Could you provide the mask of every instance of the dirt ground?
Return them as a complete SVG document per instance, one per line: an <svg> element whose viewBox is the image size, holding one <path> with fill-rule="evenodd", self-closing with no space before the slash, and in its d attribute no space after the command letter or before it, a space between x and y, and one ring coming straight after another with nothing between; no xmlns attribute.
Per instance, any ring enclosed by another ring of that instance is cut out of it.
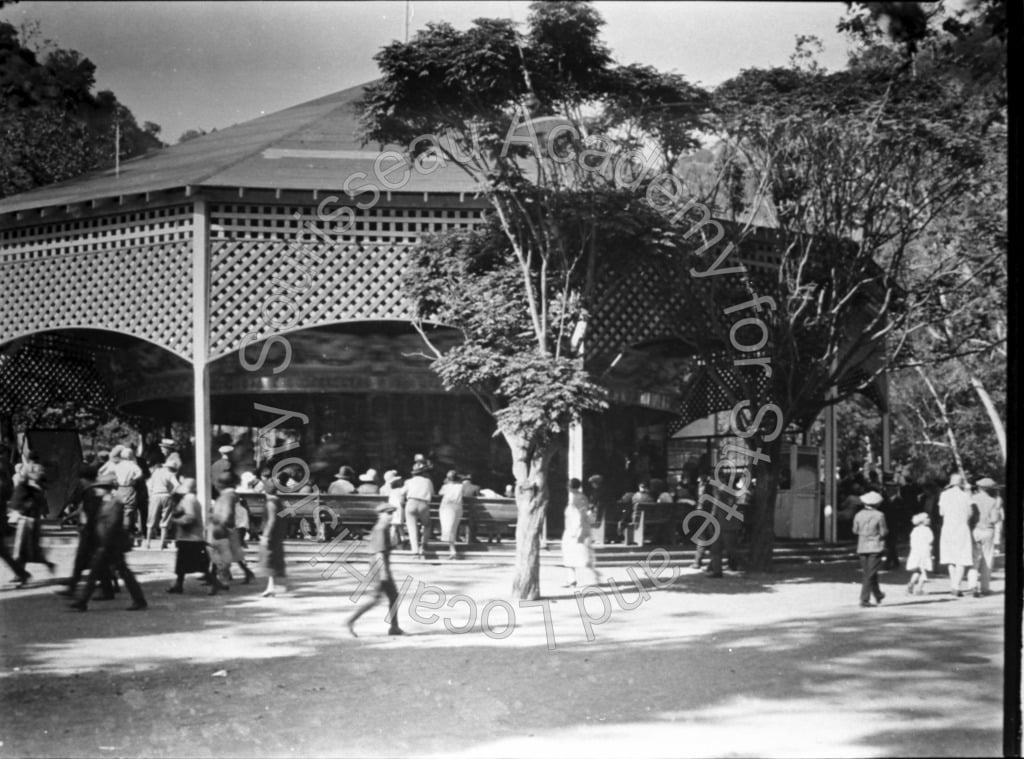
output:
<svg viewBox="0 0 1024 759"><path fill-rule="evenodd" d="M607 570L622 592L589 593L581 600L562 587L565 571L546 562L541 578L550 606L505 605L510 569L458 563L398 564L395 579L408 590L398 613L404 637L387 637L383 604L360 620L354 640L343 627L358 580L338 565L290 565L287 594L262 599L263 580L212 598L190 577L183 596L166 595L173 558L170 552L134 551L128 560L139 572L151 608L128 613L126 593L114 601L94 602L86 614L71 611L42 566L31 588L0 587L0 757L455 756L519 757L828 756L993 756L1002 754L1004 573L997 572L991 597L953 599L944 580L931 579L925 596L907 596L902 569L883 574L884 604L867 610L858 607L858 570L852 563L787 567L771 575L707 578L694 570L651 567L660 588L638 567ZM71 548L54 549L59 576L70 568ZM421 590L417 622L409 614L419 583L436 585L438 591ZM629 574L641 578L646 599L636 591Z"/></svg>

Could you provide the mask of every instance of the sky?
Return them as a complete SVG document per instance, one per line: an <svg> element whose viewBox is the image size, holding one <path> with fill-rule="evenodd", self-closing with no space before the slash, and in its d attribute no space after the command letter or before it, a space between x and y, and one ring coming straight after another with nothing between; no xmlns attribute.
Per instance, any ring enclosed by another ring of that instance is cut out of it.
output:
<svg viewBox="0 0 1024 759"><path fill-rule="evenodd" d="M504 17L522 23L529 13L526 2L401 2L40 2L24 1L0 8L0 19L16 26L38 21L41 36L60 47L78 50L97 64L97 90L110 89L132 110L138 122L151 121L162 126L162 140L174 144L184 130L222 128L374 79L379 75L372 55L391 41L404 39L406 7L411 35L431 21L447 21L464 30L478 17ZM618 63L643 63L682 74L691 81L712 87L745 68L787 64L798 34L815 34L825 43L820 62L829 70L844 66L848 43L834 30L846 4L835 2L595 2L606 23L602 35Z"/></svg>

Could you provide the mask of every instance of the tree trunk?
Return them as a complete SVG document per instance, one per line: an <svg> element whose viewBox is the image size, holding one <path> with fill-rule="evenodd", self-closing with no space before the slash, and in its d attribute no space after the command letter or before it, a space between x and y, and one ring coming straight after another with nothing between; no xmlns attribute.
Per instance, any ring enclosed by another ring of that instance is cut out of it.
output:
<svg viewBox="0 0 1024 759"><path fill-rule="evenodd" d="M995 433L1001 454L1003 467L1005 468L1007 463L1007 448L1005 427L989 394L980 379L974 376L969 374L969 379L971 384L986 410Z"/></svg>
<svg viewBox="0 0 1024 759"><path fill-rule="evenodd" d="M754 470L756 481L752 502L753 506L751 515L744 517L749 520L748 531L750 543L748 559L750 571L771 572L775 537L774 530L774 519L778 488L782 467L786 464L782 456L783 441L781 436L769 443L760 442L756 435L751 442L751 447L769 457L767 461L758 461Z"/></svg>
<svg viewBox="0 0 1024 759"><path fill-rule="evenodd" d="M916 366L916 370L928 389L944 426L949 446L959 473L961 477L965 476L965 472L962 459L959 450L956 435L944 403L940 397L934 385L921 366Z"/></svg>
<svg viewBox="0 0 1024 759"><path fill-rule="evenodd" d="M540 541L549 495L549 487L547 476L548 451L530 453L523 440L505 435L512 453L518 515L516 529L516 553L512 592L516 600L537 600L540 596L539 568L540 564Z"/></svg>

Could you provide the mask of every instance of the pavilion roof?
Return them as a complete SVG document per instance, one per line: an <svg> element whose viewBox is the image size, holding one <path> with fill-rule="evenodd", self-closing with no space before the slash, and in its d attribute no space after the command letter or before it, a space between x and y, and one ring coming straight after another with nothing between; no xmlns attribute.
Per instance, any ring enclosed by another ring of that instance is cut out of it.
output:
<svg viewBox="0 0 1024 759"><path fill-rule="evenodd" d="M179 188L228 187L292 190L341 190L347 178L360 171L368 177L352 180L351 187L356 190L368 183L375 184L373 166L381 151L377 145L362 146L356 136L358 129L357 102L367 85L363 84L330 94L280 111L122 162L118 174L113 168L92 172L71 180L0 199L0 214L51 206L73 205L104 198L142 194ZM413 173L401 192L473 192L473 180L457 166L450 165L427 174ZM385 170L394 162L385 162Z"/></svg>

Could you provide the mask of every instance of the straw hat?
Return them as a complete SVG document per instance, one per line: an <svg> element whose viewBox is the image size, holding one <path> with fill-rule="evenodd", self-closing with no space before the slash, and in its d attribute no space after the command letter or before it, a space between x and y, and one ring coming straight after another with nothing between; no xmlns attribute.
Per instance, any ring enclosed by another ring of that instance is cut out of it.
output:
<svg viewBox="0 0 1024 759"><path fill-rule="evenodd" d="M881 494L875 491L870 491L860 496L860 499L863 504L869 506L877 506L883 502L883 498Z"/></svg>
<svg viewBox="0 0 1024 759"><path fill-rule="evenodd" d="M377 477L377 471L373 468L369 469L363 474L359 476L359 482L371 483L375 482Z"/></svg>

